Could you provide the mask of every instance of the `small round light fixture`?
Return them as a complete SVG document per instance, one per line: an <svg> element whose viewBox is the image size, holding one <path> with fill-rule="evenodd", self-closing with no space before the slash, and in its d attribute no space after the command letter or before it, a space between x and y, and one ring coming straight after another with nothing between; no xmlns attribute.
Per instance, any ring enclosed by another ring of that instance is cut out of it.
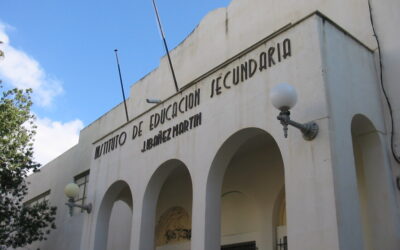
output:
<svg viewBox="0 0 400 250"><path fill-rule="evenodd" d="M281 83L272 88L270 92L270 98L273 105L277 109L282 111L286 111L294 107L297 102L298 97L297 96L296 90L292 85L285 83Z"/></svg>
<svg viewBox="0 0 400 250"><path fill-rule="evenodd" d="M79 192L80 190L78 185L74 183L68 183L64 189L64 192L67 197L68 197L68 201L69 202L65 203L69 208L69 212L72 217L73 213L73 209L74 207L78 207L84 210L88 213L90 213L92 209L92 207L91 203L90 203L86 205L77 204L75 203L75 199L79 194Z"/></svg>
<svg viewBox="0 0 400 250"><path fill-rule="evenodd" d="M270 92L270 98L272 103L274 107L281 111L277 118L281 123L283 127L284 133L284 137L287 138L288 132L288 125L291 125L299 129L302 133L305 140L310 140L314 139L317 135L319 130L318 125L314 122L305 123L305 124L298 123L290 119L290 109L294 107L297 102L297 96L296 89L292 85L285 83L281 83L272 88Z"/></svg>
<svg viewBox="0 0 400 250"><path fill-rule="evenodd" d="M73 183L68 183L70 184L67 184L64 190L65 195L69 198L72 198L73 199L77 197L79 193L79 186L77 184Z"/></svg>

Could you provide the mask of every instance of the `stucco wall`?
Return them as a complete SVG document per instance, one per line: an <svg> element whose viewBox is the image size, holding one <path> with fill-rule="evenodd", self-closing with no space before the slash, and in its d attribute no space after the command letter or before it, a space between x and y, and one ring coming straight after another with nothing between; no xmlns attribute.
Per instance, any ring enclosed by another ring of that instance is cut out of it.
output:
<svg viewBox="0 0 400 250"><path fill-rule="evenodd" d="M385 88L393 110L394 126L394 146L396 154L400 156L400 101L398 97L400 93L400 73L398 69L400 64L400 46L399 39L398 24L400 21L400 16L398 11L400 8L400 2L395 0L376 1L376 0L371 3L372 9L372 15L374 19L376 33L379 39L381 47L381 57L383 68L383 84ZM389 138L389 132L392 129L387 104L383 101L384 103L388 136ZM395 175L400 175L400 169L398 163L394 163L392 156L391 161L395 167L394 167L393 171ZM379 62L379 58L377 52L376 55L377 65ZM384 99L383 94L380 98Z"/></svg>
<svg viewBox="0 0 400 250"><path fill-rule="evenodd" d="M336 199L342 201L336 205L340 230L339 238L342 245L340 249L353 249L362 247L362 240L355 241L354 238L362 238L362 226L360 214L359 195L357 188L357 180L354 162L355 162L351 138L351 121L355 115L361 114L368 117L377 131L385 136L386 130L379 86L378 71L375 67L373 54L367 50L360 44L345 36L329 23L323 23L321 35L323 60L324 74L326 81L326 87L329 100L330 126L330 131L338 135L331 138L334 183ZM395 176L393 176L394 166L388 165L390 153L381 157L377 154L375 158L380 160L380 172L385 175L384 181L380 181L380 186L385 188L380 195L390 197L388 201L382 202L382 207L397 209L396 198L398 192L395 188ZM381 217L379 225L389 225L391 232L397 232L395 238L399 235L400 231L398 227L398 213L394 211L388 213L381 210L377 213L389 215ZM399 240L390 240L391 234L387 234L380 239L374 241L389 243L385 248L394 249L399 245ZM382 144L382 150L388 150L387 146ZM350 242L347 246L345 242Z"/></svg>
<svg viewBox="0 0 400 250"><path fill-rule="evenodd" d="M64 204L67 200L64 194L64 187L69 183L74 181L74 176L89 168L89 164L84 165L81 156L80 158L79 146L75 146L63 154L55 160L52 161L42 168L40 172L33 174L28 177L29 189L28 195L25 200L28 200L50 189L50 194L49 198L51 205L57 206L57 214L55 224L56 222L57 229L53 230L47 241L33 245L32 248L35 249L40 246L41 249L54 249L55 246L61 246L66 249L79 249L82 232L83 222L85 214L79 212L75 213L73 217L70 218L68 208Z"/></svg>

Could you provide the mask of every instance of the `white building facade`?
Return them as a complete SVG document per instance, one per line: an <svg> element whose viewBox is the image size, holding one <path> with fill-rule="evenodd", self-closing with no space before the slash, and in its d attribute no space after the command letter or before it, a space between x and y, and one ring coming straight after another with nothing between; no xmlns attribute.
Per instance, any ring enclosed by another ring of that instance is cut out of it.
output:
<svg viewBox="0 0 400 250"><path fill-rule="evenodd" d="M42 168L40 172L29 177L30 187L29 200L46 193L51 204L58 206L56 223L58 228L51 233L48 240L37 245L42 249L101 250L111 249L152 250L189 249L198 250L235 249L281 250L286 249L315 250L400 249L400 200L398 179L400 168L392 153L399 155L400 99L396 97L400 94L400 46L396 23L400 23L400 2L395 0L371 1L371 13L367 0L307 1L289 1L234 0L228 7L210 12L187 39L171 52L180 90L175 92L166 57L160 61L160 66L131 87L131 94L127 101L130 121L126 122L122 103L82 130L78 144ZM320 128L317 137L310 141L304 140L299 130L289 126L288 138L284 138L282 125L276 118L279 113L272 105L269 95L272 88L283 81L296 87L299 98L297 105L291 110L291 119L300 122L316 122ZM82 190L78 202L92 205L91 214L76 209L70 217L63 190L66 184L76 181ZM392 109L391 116L381 85L386 89ZM163 100L157 105L146 103L146 97ZM394 126L393 151L391 145L392 117ZM382 80L380 76L380 61L383 65ZM376 39L380 39L381 56Z"/></svg>

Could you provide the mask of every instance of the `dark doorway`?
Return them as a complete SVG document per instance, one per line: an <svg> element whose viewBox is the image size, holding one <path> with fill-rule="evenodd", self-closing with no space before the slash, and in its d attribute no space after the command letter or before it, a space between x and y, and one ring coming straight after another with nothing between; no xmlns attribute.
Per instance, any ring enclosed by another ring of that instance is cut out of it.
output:
<svg viewBox="0 0 400 250"><path fill-rule="evenodd" d="M221 247L221 250L256 250L256 242L254 241L250 242L246 242L233 244L227 245Z"/></svg>

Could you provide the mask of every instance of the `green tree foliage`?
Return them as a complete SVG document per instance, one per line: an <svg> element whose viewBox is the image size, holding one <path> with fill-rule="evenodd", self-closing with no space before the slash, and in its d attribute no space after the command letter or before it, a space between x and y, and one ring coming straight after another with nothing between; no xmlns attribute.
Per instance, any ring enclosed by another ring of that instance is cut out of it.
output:
<svg viewBox="0 0 400 250"><path fill-rule="evenodd" d="M0 249L22 247L32 243L32 242L46 240L46 235L50 233L50 229L55 228L55 222L56 207L52 207L46 202L42 202L32 206L23 204L24 198L27 194L28 190L26 180L27 173L37 172L40 165L33 160L33 139L36 129L34 122L35 118L30 111L32 103L30 95L32 91L30 89L26 90L14 89L4 91L0 81L0 88L3 92L0 101Z"/></svg>
<svg viewBox="0 0 400 250"><path fill-rule="evenodd" d="M4 53L1 49L0 51L0 58L1 60L4 56ZM4 42L0 41L0 45L1 44Z"/></svg>

